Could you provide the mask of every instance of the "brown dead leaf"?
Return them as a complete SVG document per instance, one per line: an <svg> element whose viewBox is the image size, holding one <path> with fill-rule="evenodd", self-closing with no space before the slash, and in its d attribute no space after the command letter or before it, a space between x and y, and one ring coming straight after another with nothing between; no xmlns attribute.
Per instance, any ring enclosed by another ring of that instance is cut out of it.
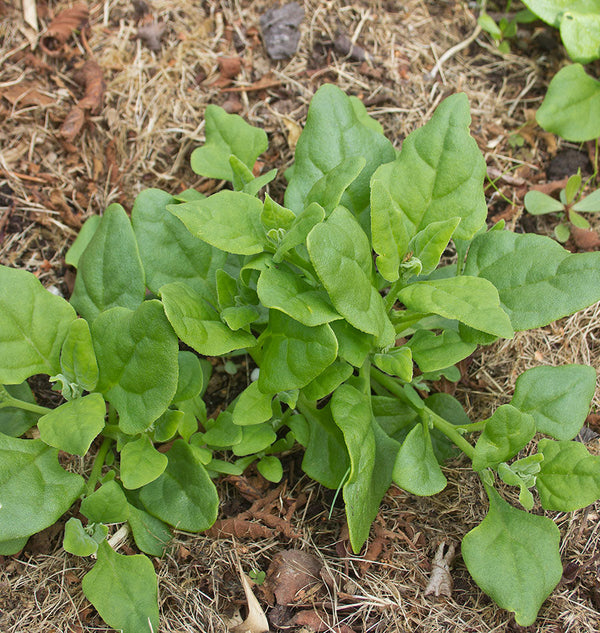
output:
<svg viewBox="0 0 600 633"><path fill-rule="evenodd" d="M316 633L328 632L341 633L356 633L348 625L342 624L332 627L327 621L327 616L325 612L312 610L306 610L296 613L294 616L287 624L287 626L293 627L299 626L306 627Z"/></svg>
<svg viewBox="0 0 600 633"><path fill-rule="evenodd" d="M71 36L73 32L79 30L87 23L89 16L89 11L86 3L77 3L70 8L63 10L52 20L40 42L40 48L47 54L55 57L61 54L63 46Z"/></svg>
<svg viewBox="0 0 600 633"><path fill-rule="evenodd" d="M565 188L569 177L565 177L565 178L541 184L536 184L531 187L531 189L539 191L548 195L551 195L556 192L560 190Z"/></svg>
<svg viewBox="0 0 600 633"><path fill-rule="evenodd" d="M26 82L24 81L14 85L2 88L0 95L6 99L14 106L29 106L33 105L40 106L44 106L49 105L55 102L53 98L43 94L38 91L35 82Z"/></svg>
<svg viewBox="0 0 600 633"><path fill-rule="evenodd" d="M209 536L216 539L234 537L239 538L264 539L274 537L274 531L263 524L248 520L239 518L229 518L225 519L217 520L213 525L206 533Z"/></svg>
<svg viewBox="0 0 600 633"><path fill-rule="evenodd" d="M334 47L337 53L352 60L360 61L363 62L371 58L365 49L358 45L353 43L352 40L343 34L338 34L334 42Z"/></svg>
<svg viewBox="0 0 600 633"><path fill-rule="evenodd" d="M236 77L241 70L241 59L238 55L238 57L218 57L217 62L221 77L227 79L232 79Z"/></svg>
<svg viewBox="0 0 600 633"><path fill-rule="evenodd" d="M59 131L60 135L67 141L73 141L79 133L85 122L85 111L98 112L101 108L103 103L104 93L106 86L101 68L95 61L91 60L85 63L81 69L77 72L75 77L77 81L83 84L85 88L84 97L71 109Z"/></svg>
<svg viewBox="0 0 600 633"><path fill-rule="evenodd" d="M573 226L571 226L570 231L576 245L580 250L589 251L600 249L600 237L597 232L592 229L584 229Z"/></svg>
<svg viewBox="0 0 600 633"><path fill-rule="evenodd" d="M157 22L153 21L139 27L137 33L137 38L141 40L149 50L156 52L161 50L161 41L166 29L166 24L163 22Z"/></svg>
<svg viewBox="0 0 600 633"><path fill-rule="evenodd" d="M282 83L280 80L274 78L271 73L268 73L251 84L244 86L239 86L224 88L222 92L250 92L264 90L278 86Z"/></svg>
<svg viewBox="0 0 600 633"><path fill-rule="evenodd" d="M425 590L424 595L428 595L433 594L437 596L443 595L447 597L451 597L453 586L453 581L450 572L450 567L455 555L455 546L451 543L444 555L445 542L441 542L432 562L432 570L429 582Z"/></svg>
<svg viewBox="0 0 600 633"><path fill-rule="evenodd" d="M275 555L268 569L265 584L265 589L273 593L278 604L288 605L297 603L299 597L309 588L315 588L322 585L320 574L322 564L320 560L310 553L299 550L292 549L282 551Z"/></svg>

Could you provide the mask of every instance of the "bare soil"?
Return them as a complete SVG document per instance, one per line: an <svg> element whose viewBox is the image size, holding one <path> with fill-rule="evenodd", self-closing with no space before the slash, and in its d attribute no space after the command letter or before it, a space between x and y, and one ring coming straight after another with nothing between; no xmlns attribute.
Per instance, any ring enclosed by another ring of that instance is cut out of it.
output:
<svg viewBox="0 0 600 633"><path fill-rule="evenodd" d="M289 60L270 60L261 38L259 16L274 4L265 0L223 0L174 3L163 0L110 0L90 3L88 24L61 44L44 37L44 30L69 3L37 0L38 32L25 23L20 6L0 0L0 263L33 271L43 283L69 297L74 277L63 258L83 221L115 201L130 209L137 192L152 186L175 193L192 186L211 193L220 183L200 178L189 169L189 153L203 142L203 112L209 102L220 105L268 131L270 149L261 159L264 172L276 166L280 172L269 193L278 200L284 189L283 171L289 166L311 96L322 83L331 81L362 100L398 148L407 134L427 121L444 96L463 90L472 102L472 132L487 160L490 223L504 218L511 229L551 234L556 220L523 215L523 195L533 186L559 181L580 168L591 176L595 148L571 145L538 129L533 118L551 77L566 61L557 33L539 23L521 27L509 54L501 54L491 39L477 28L477 3L453 0L305 1L298 50ZM384 500L365 553L355 556L345 546L343 505L300 471L301 454L294 450L284 457L284 482L277 488L255 475L221 481L222 520L248 513L256 535L250 539L177 533L167 556L154 562L160 581L161 632L225 632L246 605L238 571L267 571L277 554L295 547L315 556L322 568L314 590L305 592L288 611L274 607L268 583L254 589L273 626L293 631L454 632L497 632L590 633L600 630L599 504L571 514L550 513L563 534L564 580L545 603L535 626L523 630L476 587L458 554L451 568L454 587L450 597L424 596L438 544L454 544L486 514L485 496L475 476L460 459L444 468L449 487L433 498L418 498L393 487ZM20 555L0 558L0 632L5 633L85 633L109 631L81 593L81 579L93 562L63 552L61 524L33 537ZM587 363L600 369L600 304L567 319L487 348L473 358L455 392L474 419L489 415L496 406L509 402L517 375L538 364ZM243 364L233 378L217 366L207 399L212 414L227 404L246 383L249 368ZM34 386L41 401L54 395L41 381ZM589 417L589 427L600 433L598 413ZM124 541L119 551L133 554L135 545ZM501 2L487 7L494 16L505 7ZM599 439L589 440L589 449L600 454ZM269 499L257 507L257 494ZM73 133L73 120L83 124Z"/></svg>

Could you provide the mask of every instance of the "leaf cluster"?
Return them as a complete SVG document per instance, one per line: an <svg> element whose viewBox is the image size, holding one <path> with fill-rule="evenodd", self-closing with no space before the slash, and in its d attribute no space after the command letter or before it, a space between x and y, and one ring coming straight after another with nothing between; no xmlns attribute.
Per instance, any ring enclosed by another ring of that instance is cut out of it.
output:
<svg viewBox="0 0 600 633"><path fill-rule="evenodd" d="M284 470L277 455L299 443L304 448L303 471L322 485L342 491L352 547L359 552L391 483L417 495L435 495L447 485L441 464L461 449L483 481L491 506L487 518L464 537L463 557L476 582L523 625L529 625L561 576L558 529L549 517L530 513L537 499L544 510L572 511L600 497L600 460L574 440L586 417L595 388L595 370L581 365L533 368L520 376L511 403L500 406L489 419L471 421L458 401L448 394L430 392L431 380L460 380L457 364L481 345L550 323L600 300L600 253L571 254L549 238L486 228L485 162L469 132L469 105L462 93L445 99L425 126L408 135L398 153L358 100L327 84L313 98L281 205L261 191L276 174L253 175L254 162L267 147L266 133L213 106L206 110L206 143L192 154L192 166L199 174L228 181L229 187L207 197L192 189L175 196L153 188L139 193L129 217L119 204L86 223L66 258L78 271L70 303L46 291L31 273L0 267L0 499L0 554L19 552L30 535L57 521L78 499L86 524L72 518L66 525L64 547L73 554L98 557L83 583L85 593L108 624L129 633L158 629L157 580L146 556L120 556L106 540L108 525L126 522L140 551L155 557L165 552L171 527L192 532L207 530L218 517L218 494L213 480L221 473L241 474L252 462L269 481L280 481ZM232 357L247 353L259 368L258 377L215 419L208 416L202 398L212 367L206 357ZM36 404L25 380L36 374L50 375L66 401L52 411ZM66 471L58 462L58 450L84 456L93 445L97 456L88 477ZM502 500L501 483L519 488L521 509ZM528 458L518 455L539 433L545 436ZM38 440L28 430L37 425Z"/></svg>

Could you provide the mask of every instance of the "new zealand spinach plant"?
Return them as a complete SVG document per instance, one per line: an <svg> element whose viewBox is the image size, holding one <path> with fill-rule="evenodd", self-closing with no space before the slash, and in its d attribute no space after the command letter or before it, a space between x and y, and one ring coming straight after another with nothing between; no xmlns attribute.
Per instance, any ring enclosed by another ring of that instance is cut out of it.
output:
<svg viewBox="0 0 600 633"><path fill-rule="evenodd" d="M213 105L206 110L206 143L191 155L192 166L198 174L230 182L232 187L206 197L192 189L176 196L151 188L137 196L130 219L119 204L85 224L67 259L79 269L70 303L46 291L34 276L22 270L0 267L0 443L0 551L7 555L21 550L29 536L51 525L80 500L80 515L66 522L64 548L78 555L98 557L82 588L107 623L128 633L158 630L157 581L150 558L117 554L106 539L109 524L127 523L139 549L152 557L164 553L171 525L191 533L206 530L217 518L218 498L213 479L221 472L242 472L253 460L265 477L277 482L283 473L276 453L298 442L304 446L303 471L323 485L343 492L352 548L360 552L387 489L394 484L415 495L435 495L448 483L440 463L459 448L470 461L489 498L489 514L462 541L462 557L478 585L523 625L529 625L562 576L558 529L547 511L572 511L600 498L600 460L576 440L595 390L596 372L588 366L536 367L520 375L510 403L499 405L489 419L471 421L453 396L430 392L429 382L442 376L459 381L456 364L484 344L550 323L600 300L600 253L571 254L550 238L486 227L485 162L469 132L470 114L464 94L446 98L426 125L407 137L399 154L358 100L327 84L314 95L291 169L283 205L261 192L276 171L255 178L251 168L267 147L267 134ZM211 367L204 358L245 352L255 360L260 374L216 420L208 419L201 396ZM65 402L51 411L35 403L25 380L46 373L62 392ZM502 497L503 484L518 488L520 508ZM83 478L79 459L94 447L90 474ZM439 264L448 247L458 254L454 264Z"/></svg>

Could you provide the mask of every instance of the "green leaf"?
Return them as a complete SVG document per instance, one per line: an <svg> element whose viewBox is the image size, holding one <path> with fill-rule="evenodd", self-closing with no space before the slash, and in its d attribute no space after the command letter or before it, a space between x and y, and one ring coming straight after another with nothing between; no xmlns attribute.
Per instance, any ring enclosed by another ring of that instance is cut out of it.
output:
<svg viewBox="0 0 600 633"><path fill-rule="evenodd" d="M243 456L255 454L268 448L276 441L277 437L270 423L263 423L261 424L241 427L242 433L242 437L241 441L235 444L232 449L233 454L237 456Z"/></svg>
<svg viewBox="0 0 600 633"><path fill-rule="evenodd" d="M569 220L574 226L585 230L590 229L591 226L589 222L575 211L571 210L569 214Z"/></svg>
<svg viewBox="0 0 600 633"><path fill-rule="evenodd" d="M203 436L204 441L208 446L217 447L229 447L234 446L242 441L242 430L239 425L235 424L233 420L233 416L230 411L226 410L220 413L215 421L206 420L206 431Z"/></svg>
<svg viewBox="0 0 600 633"><path fill-rule="evenodd" d="M195 290L202 291L214 288L216 271L224 266L227 256L225 252L217 249L191 234L180 220L167 210L167 206L175 203L176 199L166 192L156 189L147 189L137 195L131 214L131 219L145 273L147 287L156 294L164 284L182 280Z"/></svg>
<svg viewBox="0 0 600 633"><path fill-rule="evenodd" d="M319 204L325 211L327 215L339 205L342 197L347 188L354 182L366 165L366 159L362 156L352 156L347 158L328 172L314 184L308 193L305 202L306 207L315 202Z"/></svg>
<svg viewBox="0 0 600 633"><path fill-rule="evenodd" d="M518 331L540 327L560 318L571 314L600 300L600 252L571 254L549 237L531 234L518 234L507 231L493 231L476 237L471 246L463 274L477 276L491 281L498 290L502 307L509 315L513 328Z"/></svg>
<svg viewBox="0 0 600 633"><path fill-rule="evenodd" d="M26 271L0 266L0 384L18 384L33 375L41 373L53 375L60 371L59 357L61 348L70 324L76 317L75 311L64 299L47 291L33 274Z"/></svg>
<svg viewBox="0 0 600 633"><path fill-rule="evenodd" d="M355 328L378 337L380 346L392 345L394 340L393 328L386 314L382 298L371 283L372 267L371 249L366 235L350 212L343 207L337 207L325 221L315 226L307 237L307 245L309 254L318 276L327 291L336 310Z"/></svg>
<svg viewBox="0 0 600 633"><path fill-rule="evenodd" d="M102 313L92 324L92 335L100 372L100 376L97 388L119 412L119 426L123 432L131 434L142 432L166 410L176 392L178 367L178 347L177 338L164 313L162 304L157 299L145 302L134 311L118 307Z"/></svg>
<svg viewBox="0 0 600 633"><path fill-rule="evenodd" d="M76 268L77 268L81 255L88 245L101 222L101 216L97 215L92 215L85 221L73 243L65 255L65 263Z"/></svg>
<svg viewBox="0 0 600 633"><path fill-rule="evenodd" d="M521 411L532 415L538 432L550 435L559 440L569 440L575 437L581 428L589 412L591 401L594 395L596 382L596 372L592 367L581 365L567 365L557 367L543 366L535 367L524 372L517 378L514 394L510 404Z"/></svg>
<svg viewBox="0 0 600 633"><path fill-rule="evenodd" d="M183 411L171 409L167 409L154 423L153 440L156 442L166 442L173 438L177 432L178 428L182 421L182 418L186 415Z"/></svg>
<svg viewBox="0 0 600 633"><path fill-rule="evenodd" d="M564 205L558 200L548 195L536 190L532 190L527 192L524 198L524 204L527 211L533 215L539 215L564 211Z"/></svg>
<svg viewBox="0 0 600 633"><path fill-rule="evenodd" d="M341 318L332 306L328 296L322 289L317 288L310 284L299 274L283 264L276 267L269 267L261 272L257 286L257 291L261 302L265 307L279 310L303 324L310 327L327 323Z"/></svg>
<svg viewBox="0 0 600 633"><path fill-rule="evenodd" d="M216 521L219 501L215 487L202 464L191 447L182 440L176 440L167 454L168 465L162 476L140 489L140 500L150 514L179 529L192 532L199 532L207 529Z"/></svg>
<svg viewBox="0 0 600 633"><path fill-rule="evenodd" d="M87 391L94 391L98 380L99 373L92 340L88 324L84 319L76 319L70 323L69 328L61 349L60 364L62 372L69 380Z"/></svg>
<svg viewBox="0 0 600 633"><path fill-rule="evenodd" d="M261 221L262 202L255 197L245 193L223 190L204 199L176 205L168 205L167 209L182 221L192 235L225 252L246 255L256 254L262 252L267 242L266 233Z"/></svg>
<svg viewBox="0 0 600 633"><path fill-rule="evenodd" d="M465 342L454 330L444 330L438 335L428 330L417 330L406 344L412 351L412 355L414 360L423 372L431 372L447 368L472 354L477 347L475 343Z"/></svg>
<svg viewBox="0 0 600 633"><path fill-rule="evenodd" d="M1 502L0 515L0 542L20 539L40 531L56 522L60 516L66 512L81 493L85 483L81 476L64 471L58 463L58 450L49 447L40 440L25 440L12 438L0 433L0 498Z"/></svg>
<svg viewBox="0 0 600 633"><path fill-rule="evenodd" d="M138 548L143 552L152 556L160 557L165 553L166 547L171 538L171 532L168 526L163 522L144 511L130 504L128 522L131 528L133 537Z"/></svg>
<svg viewBox="0 0 600 633"><path fill-rule="evenodd" d="M580 64L572 64L563 68L553 77L543 102L536 114L537 121L541 127L570 141L581 142L594 139L600 137L600 82L588 75Z"/></svg>
<svg viewBox="0 0 600 633"><path fill-rule="evenodd" d="M337 341L329 325L325 324L312 327L306 326L276 310L270 310L269 325L265 332L262 350L263 354L258 382L258 387L262 392L272 394L283 391L304 387L333 363L337 355Z"/></svg>
<svg viewBox="0 0 600 633"><path fill-rule="evenodd" d="M483 522L464 537L461 546L462 556L469 571L479 586L502 608L515 612L516 622L522 626L529 626L535 622L539 608L561 579L563 570L559 550L560 532L551 519L531 514L514 508L504 501L493 488L486 486L491 508Z"/></svg>
<svg viewBox="0 0 600 633"><path fill-rule="evenodd" d="M204 375L199 358L194 353L187 351L178 351L178 378L177 389L172 401L176 402L188 400L194 398L200 394L204 386Z"/></svg>
<svg viewBox="0 0 600 633"><path fill-rule="evenodd" d="M102 312L110 308L118 306L135 310L145 298L145 278L136 240L129 218L121 205L112 203L106 210L97 229L79 260L78 271L70 304L90 323Z"/></svg>
<svg viewBox="0 0 600 633"><path fill-rule="evenodd" d="M421 496L431 496L443 490L447 486L447 481L441 470L434 453L428 428L421 423L414 426L405 439L396 457L393 472L393 481L401 488L413 494Z"/></svg>
<svg viewBox="0 0 600 633"><path fill-rule="evenodd" d="M579 212L596 213L600 211L600 188L580 200L571 208Z"/></svg>
<svg viewBox="0 0 600 633"><path fill-rule="evenodd" d="M570 235L570 231L569 226L565 223L561 223L556 226L554 230L554 234L556 238L559 242L564 243L569 239Z"/></svg>
<svg viewBox="0 0 600 633"><path fill-rule="evenodd" d="M506 461L513 457L532 439L536 432L535 422L533 416L523 412L511 405L501 405L487 421L485 427L476 444L473 460L473 470L479 471L485 468L497 466L501 462Z"/></svg>
<svg viewBox="0 0 600 633"><path fill-rule="evenodd" d="M553 26L559 27L564 14L569 11L584 13L591 13L600 12L600 0L523 0L523 3L534 13L544 21Z"/></svg>
<svg viewBox="0 0 600 633"><path fill-rule="evenodd" d="M374 354L373 359L373 364L382 371L386 373L397 377L406 382L411 382L413 375L413 366L411 349L406 346L398 348L394 348L383 354Z"/></svg>
<svg viewBox="0 0 600 633"><path fill-rule="evenodd" d="M229 114L223 109L215 105L209 104L205 112L205 131L206 141L205 145L193 151L191 157L191 166L194 172L206 177L233 181L233 175L229 160L230 156L234 155L251 170L260 154L267 150L268 144L267 135L263 130L249 125L241 116L234 114Z"/></svg>
<svg viewBox="0 0 600 633"><path fill-rule="evenodd" d="M83 499L80 510L82 514L88 518L91 522L100 523L120 523L128 520L130 508L125 495L121 487L114 479L105 483L90 495Z"/></svg>
<svg viewBox="0 0 600 633"><path fill-rule="evenodd" d="M358 553L368 537L371 524L377 515L381 501L391 483L394 460L399 447L398 443L387 436L373 419L369 396L345 383L334 392L331 403L331 411L336 425L341 429L350 457L350 473L343 486L343 493L346 509L350 540L354 552Z"/></svg>
<svg viewBox="0 0 600 633"><path fill-rule="evenodd" d="M106 404L101 394L93 393L64 403L39 419L38 426L40 437L44 443L69 453L83 456L87 453L93 441L103 429L105 424L104 420L106 413Z"/></svg>
<svg viewBox="0 0 600 633"><path fill-rule="evenodd" d="M501 30L492 17L486 12L482 10L479 15L477 22L482 29L489 34L496 40L502 40L503 34Z"/></svg>
<svg viewBox="0 0 600 633"><path fill-rule="evenodd" d="M582 181L580 169L578 173L574 174L569 177L564 191L567 204L570 204L574 201L575 197L581 186Z"/></svg>
<svg viewBox="0 0 600 633"><path fill-rule="evenodd" d="M0 555L7 556L11 556L19 553L25 546L29 540L29 536L24 537L16 539L8 540L0 542Z"/></svg>
<svg viewBox="0 0 600 633"><path fill-rule="evenodd" d="M437 222L433 222L428 225L417 233L410 242L409 247L414 251L414 256L418 258L422 265L421 275L427 275L434 271L438 266L440 259L460 221L458 216Z"/></svg>
<svg viewBox="0 0 600 633"><path fill-rule="evenodd" d="M96 553L99 545L105 539L108 534L108 528L101 523L91 525L85 528L79 519L72 517L66 522L65 527L63 543L63 548L68 552L75 555L85 557Z"/></svg>
<svg viewBox="0 0 600 633"><path fill-rule="evenodd" d="M240 426L246 426L258 424L270 420L273 415L272 404L273 394L264 393L259 390L258 386L258 382L252 382L240 395L235 405L233 412L233 423Z"/></svg>
<svg viewBox="0 0 600 633"><path fill-rule="evenodd" d="M240 329L233 331L219 319L219 314L202 296L183 283L175 282L161 287L161 296L167 317L180 339L201 354L212 356L223 355L235 350L256 346L256 340L250 333Z"/></svg>
<svg viewBox="0 0 600 633"><path fill-rule="evenodd" d="M586 64L600 58L600 2L596 2L595 13L580 13L572 9L562 15L560 27L561 38L569 56L575 62Z"/></svg>
<svg viewBox="0 0 600 633"><path fill-rule="evenodd" d="M147 435L143 435L138 439L126 444L121 451L120 466L120 473L123 486L127 489L137 489L157 479L164 471L167 466L168 460L166 456L155 449L151 441Z"/></svg>
<svg viewBox="0 0 600 633"><path fill-rule="evenodd" d="M285 195L285 206L298 213L304 208L308 196L315 183L347 159L362 157L366 160L366 165L359 175L348 187L342 196L341 203L357 216L369 206L369 179L378 166L394 159L395 152L391 143L380 132L373 129L371 119L367 116L363 106L356 105L337 87L331 84L325 84L317 90L310 104L306 124L296 146L294 168Z"/></svg>
<svg viewBox="0 0 600 633"><path fill-rule="evenodd" d="M350 325L346 320L340 320L329 323L338 341L338 353L340 358L348 362L355 367L361 367L370 351L374 347L375 342L373 337L364 333Z"/></svg>
<svg viewBox="0 0 600 633"><path fill-rule="evenodd" d="M276 263L282 262L287 252L299 245L304 244L308 235L314 226L322 222L325 217L325 210L318 203L314 202L305 208L302 212L298 214L290 227L281 240L273 257L273 261Z"/></svg>
<svg viewBox="0 0 600 633"><path fill-rule="evenodd" d="M2 407L0 410L0 433L13 437L18 438L36 424L40 414L29 412L17 407ZM27 381L17 385L8 385L4 386L9 395L23 401L35 404L35 399Z"/></svg>
<svg viewBox="0 0 600 633"><path fill-rule="evenodd" d="M315 401L325 397L334 391L338 386L352 375L353 369L351 365L343 361L336 360L330 365L317 377L302 389L303 394L309 401Z"/></svg>
<svg viewBox="0 0 600 633"><path fill-rule="evenodd" d="M467 325L487 333L506 338L512 338L514 334L509 317L501 307L498 292L492 283L485 279L465 275L465 276L419 282L409 285L401 290L398 297L409 309L419 312L429 312L450 319L455 319Z"/></svg>
<svg viewBox="0 0 600 633"><path fill-rule="evenodd" d="M568 512L588 506L600 498L600 456L591 455L582 443L573 441L555 441L547 439L541 439L538 444L538 452L542 454L544 459L541 463L541 467L536 479L536 484L540 497L541 504L544 509Z"/></svg>
<svg viewBox="0 0 600 633"><path fill-rule="evenodd" d="M276 202L267 194L265 194L264 205L261 214L261 221L266 230L277 229L283 229L288 230L292 225L296 216L293 211L282 206Z"/></svg>
<svg viewBox="0 0 600 633"><path fill-rule="evenodd" d="M410 134L403 143L401 153L395 161L379 168L373 176L371 183L371 229L374 249L377 254L377 267L385 279L392 282L398 279L400 265L409 248L410 239L434 222L446 221L452 218L461 218L454 234L456 238L471 239L484 224L487 211L482 185L485 175L485 162L474 139L469 134L470 117L468 100L464 94L456 94L444 100L426 125Z"/></svg>
<svg viewBox="0 0 600 633"><path fill-rule="evenodd" d="M283 470L281 462L276 456L264 456L257 464L257 469L262 476L269 481L275 483L279 483L283 476Z"/></svg>
<svg viewBox="0 0 600 633"><path fill-rule="evenodd" d="M159 630L158 583L152 562L143 555L124 556L114 552L105 540L98 548L98 559L91 571L86 574L82 581L82 588L85 595L108 625L125 633L155 633Z"/></svg>
<svg viewBox="0 0 600 633"><path fill-rule="evenodd" d="M306 430L299 425L294 425L294 433L301 428L302 443L306 448L302 463L302 470L311 478L328 488L335 489L341 486L350 466L348 452L341 429L333 421L330 402L320 410L315 406L304 403L301 408L308 432L308 440L306 436Z"/></svg>

